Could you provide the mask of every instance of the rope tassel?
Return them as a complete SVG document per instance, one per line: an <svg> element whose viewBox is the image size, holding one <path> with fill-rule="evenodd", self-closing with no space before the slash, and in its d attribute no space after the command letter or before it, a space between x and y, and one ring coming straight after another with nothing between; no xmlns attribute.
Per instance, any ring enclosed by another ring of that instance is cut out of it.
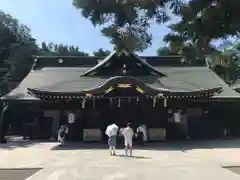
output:
<svg viewBox="0 0 240 180"><path fill-rule="evenodd" d="M110 107L112 107L112 98L110 98L109 103Z"/></svg>
<svg viewBox="0 0 240 180"><path fill-rule="evenodd" d="M86 102L85 98L83 98L82 103L82 108L85 108L85 104Z"/></svg>
<svg viewBox="0 0 240 180"><path fill-rule="evenodd" d="M119 97L118 102L118 107L120 107L121 101Z"/></svg>
<svg viewBox="0 0 240 180"><path fill-rule="evenodd" d="M139 98L137 96L136 102L138 106L139 104Z"/></svg>
<svg viewBox="0 0 240 180"><path fill-rule="evenodd" d="M167 99L164 99L164 107L167 107Z"/></svg>
<svg viewBox="0 0 240 180"><path fill-rule="evenodd" d="M156 98L153 98L153 107L157 106L156 105Z"/></svg>

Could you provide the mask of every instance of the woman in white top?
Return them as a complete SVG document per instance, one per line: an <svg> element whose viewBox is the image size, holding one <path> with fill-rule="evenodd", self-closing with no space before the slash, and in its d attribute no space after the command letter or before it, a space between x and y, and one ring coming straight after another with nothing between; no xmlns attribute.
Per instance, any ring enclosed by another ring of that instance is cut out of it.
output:
<svg viewBox="0 0 240 180"><path fill-rule="evenodd" d="M124 137L125 150L125 154L127 157L128 153L128 148L130 151L130 156L132 156L132 141L134 134L133 129L132 131L131 125L132 124L128 123L126 129L125 127L122 133Z"/></svg>

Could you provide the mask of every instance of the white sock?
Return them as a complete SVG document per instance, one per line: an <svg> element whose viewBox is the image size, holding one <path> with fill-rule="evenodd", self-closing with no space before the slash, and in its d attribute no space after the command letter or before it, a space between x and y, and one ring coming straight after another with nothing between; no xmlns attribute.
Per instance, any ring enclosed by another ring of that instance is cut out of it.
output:
<svg viewBox="0 0 240 180"><path fill-rule="evenodd" d="M116 151L116 147L112 147L112 151L114 155Z"/></svg>
<svg viewBox="0 0 240 180"><path fill-rule="evenodd" d="M128 149L126 147L125 149L125 155L129 154L128 153Z"/></svg>

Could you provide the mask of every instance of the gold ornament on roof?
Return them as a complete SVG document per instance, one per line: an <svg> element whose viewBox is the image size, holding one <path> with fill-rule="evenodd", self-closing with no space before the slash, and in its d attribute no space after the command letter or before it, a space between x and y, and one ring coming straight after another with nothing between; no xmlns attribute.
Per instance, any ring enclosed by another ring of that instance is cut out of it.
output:
<svg viewBox="0 0 240 180"><path fill-rule="evenodd" d="M105 92L106 94L112 91L113 90L115 89L111 86L111 87L108 88Z"/></svg>
<svg viewBox="0 0 240 180"><path fill-rule="evenodd" d="M87 92L86 97L91 98L93 95L90 93L88 93Z"/></svg>
<svg viewBox="0 0 240 180"><path fill-rule="evenodd" d="M133 86L130 84L118 84L117 87L120 88L131 88Z"/></svg>
<svg viewBox="0 0 240 180"><path fill-rule="evenodd" d="M136 89L136 90L142 94L146 93L144 91L144 90L137 86Z"/></svg>

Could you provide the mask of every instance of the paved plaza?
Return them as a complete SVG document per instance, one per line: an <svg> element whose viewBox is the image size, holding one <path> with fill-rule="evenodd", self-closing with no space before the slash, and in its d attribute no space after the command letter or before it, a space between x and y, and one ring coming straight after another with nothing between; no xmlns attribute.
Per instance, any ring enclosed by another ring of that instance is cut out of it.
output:
<svg viewBox="0 0 240 180"><path fill-rule="evenodd" d="M123 149L119 149L116 156L109 156L109 153L105 146L98 144L66 144L66 147L59 147L57 143L37 142L13 142L0 145L0 169L17 168L43 168L26 180L129 180L156 180L162 179L171 180L179 179L188 180L201 180L205 179L214 180L231 180L240 179L239 175L221 167L224 166L240 166L240 140L216 140L214 141L183 142L151 144L143 148L137 148L134 152L134 157L123 157L124 153Z"/></svg>

